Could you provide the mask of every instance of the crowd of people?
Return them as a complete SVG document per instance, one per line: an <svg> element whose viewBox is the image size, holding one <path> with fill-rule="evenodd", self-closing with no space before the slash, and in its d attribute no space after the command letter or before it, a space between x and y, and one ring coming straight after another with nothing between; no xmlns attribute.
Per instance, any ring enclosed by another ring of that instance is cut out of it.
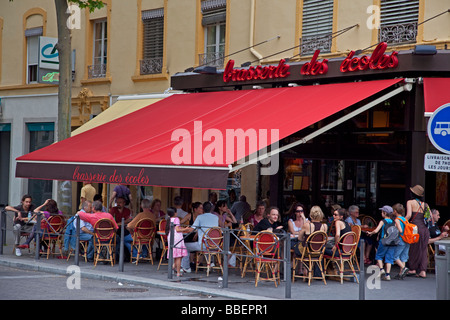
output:
<svg viewBox="0 0 450 320"><path fill-rule="evenodd" d="M193 253L202 248L202 237L207 228L216 227L237 229L241 224L250 223L254 232L268 230L275 233L282 230L291 233L291 247L296 255L300 255L306 240L311 233L320 230L333 235L332 242L337 243L340 237L352 230L351 225L357 225L367 228L359 219L359 206L353 205L346 209L336 205L332 206L332 219L328 220L319 206L312 206L308 213L306 207L301 202L294 202L288 211L283 213L276 207L268 207L267 201L258 201L253 211L244 194L237 198L231 194L228 199L218 200L215 192L210 193L207 201L191 203L188 208L180 196L175 197L171 206L164 213L160 199L142 199L137 214L133 213L131 193L127 187L119 185L115 188L109 201L111 207L108 213L103 205L102 198L90 184L86 184L82 189L80 207L75 216L68 220L64 242L64 253L75 246L75 238L70 234L75 234L77 226L75 217L80 216L80 240L88 241L87 256L88 261L94 261L94 227L97 220L105 218L112 220L117 233L117 241L120 241L120 228L123 218L125 229L124 242L128 258L136 255L136 250L131 251L132 236L138 222L148 217L157 227L161 219L169 219L175 226L174 240L177 245L173 252L174 261L173 270L177 276L190 272L195 265ZM431 208L424 202L424 189L418 185L411 188L411 199L407 201L406 208L398 203L392 206L386 205L380 209L383 218L375 228L361 234L361 238L366 242L365 263L370 265L372 256L380 269L380 276L385 280L391 280L391 266L396 263L401 270L395 278L402 279L407 276L425 278L428 265L428 245L440 239L448 237L448 227L441 229L437 224L440 217L439 211ZM30 195L24 195L20 205L15 207L7 206L6 210L15 212L13 231L17 257L21 255L21 249L28 248L36 233L36 214L41 212L46 219L53 215L62 215L55 200L49 199L36 208ZM419 233L419 242L409 244L403 240L403 235L407 221L416 225ZM387 244L384 240L391 225L397 228L399 236L394 244ZM333 255L333 245L325 247L325 255ZM23 233L29 234L26 241L20 245L20 240ZM152 254L144 249L143 256ZM167 228L166 235L171 232Z"/></svg>

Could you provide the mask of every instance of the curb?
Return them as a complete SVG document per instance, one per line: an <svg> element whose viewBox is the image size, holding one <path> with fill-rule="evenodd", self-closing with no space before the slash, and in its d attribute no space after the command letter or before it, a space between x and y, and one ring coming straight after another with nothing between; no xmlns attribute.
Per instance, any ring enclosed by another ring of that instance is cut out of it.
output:
<svg viewBox="0 0 450 320"><path fill-rule="evenodd" d="M170 280L166 281L155 279L148 279L136 276L120 273L120 274L102 271L88 271L80 269L81 278L105 281L122 282L138 285L147 286L158 288L173 290L181 290L199 294L215 296L232 299L243 300L276 300L276 299L260 296L236 292L225 289L215 289L196 286L184 283L172 282ZM27 262L0 256L0 265L15 268L33 271L36 271L67 276L68 274L66 268L60 267L56 267L52 265L44 263L40 261Z"/></svg>

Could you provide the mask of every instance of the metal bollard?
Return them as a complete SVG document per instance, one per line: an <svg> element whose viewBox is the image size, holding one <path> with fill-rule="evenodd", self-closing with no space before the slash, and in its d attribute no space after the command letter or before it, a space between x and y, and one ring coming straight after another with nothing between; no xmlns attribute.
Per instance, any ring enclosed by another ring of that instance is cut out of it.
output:
<svg viewBox="0 0 450 320"><path fill-rule="evenodd" d="M121 225L121 229L120 244L119 263L119 270L120 272L124 272L124 219L122 216Z"/></svg>
<svg viewBox="0 0 450 320"><path fill-rule="evenodd" d="M173 259L174 238L174 233L175 227L173 223L171 221L170 224L170 229L169 246L169 250L168 255L169 253L168 266L168 279L172 279L173 277L172 273Z"/></svg>
<svg viewBox="0 0 450 320"><path fill-rule="evenodd" d="M41 227L42 214L43 213L39 212L35 214L37 215L36 229L35 240L36 245L35 256L35 260L39 260L40 258L40 252L41 246L40 241L42 232Z"/></svg>
<svg viewBox="0 0 450 320"><path fill-rule="evenodd" d="M284 253L284 258L285 270L284 277L286 282L285 287L285 298L290 300L291 296L291 283L292 279L291 274L291 269L290 240L290 233L286 233L288 234L285 234L284 249L285 255Z"/></svg>
<svg viewBox="0 0 450 320"><path fill-rule="evenodd" d="M360 239L360 268L359 287L359 300L365 300L365 276L364 257L364 249L365 243L363 239Z"/></svg>
<svg viewBox="0 0 450 320"><path fill-rule="evenodd" d="M230 245L230 230L229 228L225 228L224 238L223 239L224 243L223 248L224 255L223 262L223 279L222 288L228 288L228 258L230 248L229 243Z"/></svg>
<svg viewBox="0 0 450 320"><path fill-rule="evenodd" d="M76 239L75 256L75 263L78 267L79 265L79 256L80 242L79 244L80 238L80 219L79 215L77 215L76 220ZM86 254L87 256L87 253Z"/></svg>
<svg viewBox="0 0 450 320"><path fill-rule="evenodd" d="M3 255L3 246L6 245L5 237L6 235L6 227L5 229L6 221L6 211L3 209L1 209L0 212L0 255Z"/></svg>

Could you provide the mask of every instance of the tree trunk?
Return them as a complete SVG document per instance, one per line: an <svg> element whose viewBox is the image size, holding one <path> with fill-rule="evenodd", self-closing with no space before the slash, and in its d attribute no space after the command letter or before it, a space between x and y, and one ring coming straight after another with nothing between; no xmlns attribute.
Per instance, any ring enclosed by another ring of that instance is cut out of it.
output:
<svg viewBox="0 0 450 320"><path fill-rule="evenodd" d="M58 100L58 115L56 141L61 141L71 136L71 97L72 75L71 48L71 35L66 22L69 17L67 12L68 6L67 0L54 0L55 4L57 20L58 38L58 42L57 46L59 57L59 77ZM57 181L57 201L61 210L66 213L71 213L72 208L71 203L72 194L71 193L70 182Z"/></svg>

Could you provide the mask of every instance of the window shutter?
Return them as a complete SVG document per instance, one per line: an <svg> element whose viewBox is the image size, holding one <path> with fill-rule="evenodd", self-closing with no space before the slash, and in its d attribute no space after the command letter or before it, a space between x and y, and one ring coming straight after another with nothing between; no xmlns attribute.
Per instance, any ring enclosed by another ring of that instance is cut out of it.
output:
<svg viewBox="0 0 450 320"><path fill-rule="evenodd" d="M202 20L202 25L205 26L213 24L221 23L226 21L226 0L205 0L201 2Z"/></svg>
<svg viewBox="0 0 450 320"><path fill-rule="evenodd" d="M419 9L419 0L381 0L381 26L394 25L408 23L417 23L418 19Z"/></svg>
<svg viewBox="0 0 450 320"><path fill-rule="evenodd" d="M331 52L331 40L333 21L333 0L304 0L303 4L302 37L301 42L302 46L301 51L302 55L312 54L315 50L319 49L323 52Z"/></svg>
<svg viewBox="0 0 450 320"><path fill-rule="evenodd" d="M411 43L416 42L419 10L419 0L381 0L381 15L380 19L379 42L386 42L390 44Z"/></svg>
<svg viewBox="0 0 450 320"><path fill-rule="evenodd" d="M142 11L143 29L143 59L162 58L163 56L164 32L164 9L155 9L155 10Z"/></svg>

